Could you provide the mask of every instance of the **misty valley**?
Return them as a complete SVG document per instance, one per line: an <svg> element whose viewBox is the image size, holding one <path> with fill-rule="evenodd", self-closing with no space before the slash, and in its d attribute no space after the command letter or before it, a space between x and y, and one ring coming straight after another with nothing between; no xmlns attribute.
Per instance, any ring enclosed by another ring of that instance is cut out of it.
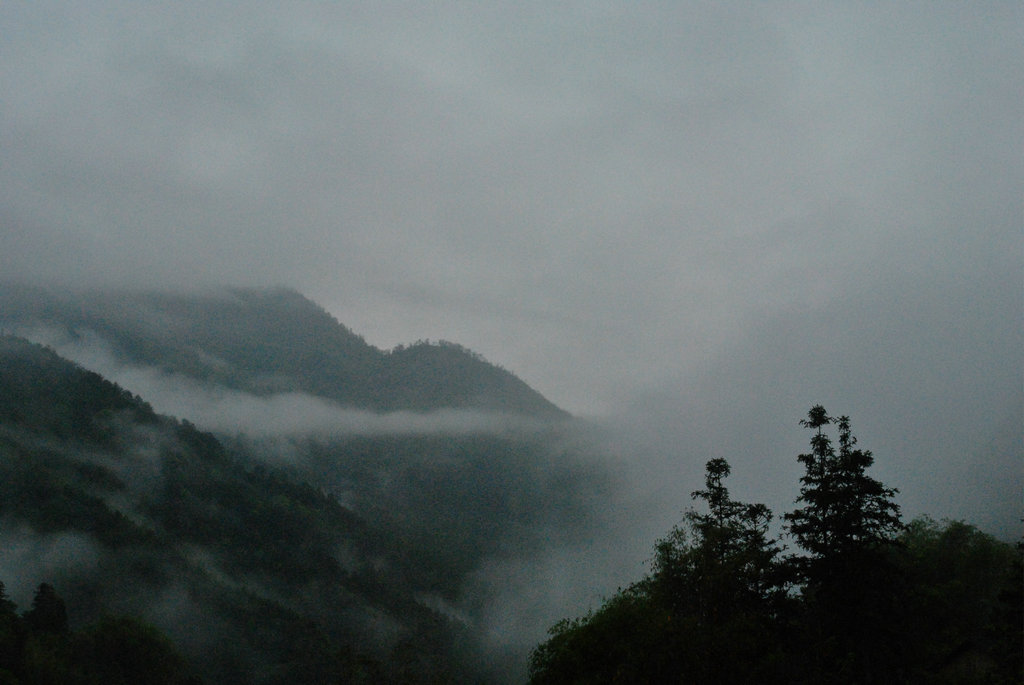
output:
<svg viewBox="0 0 1024 685"><path fill-rule="evenodd" d="M386 351L373 347L302 295L290 290L227 289L196 293L67 290L7 284L0 294L0 684L189 683L225 684L376 683L1022 683L1021 548L961 521L902 520L895 487L871 478L872 453L858 447L848 419L814 406L803 422L811 442L793 511L775 514L763 505L732 500L728 456L708 455L704 481L679 497L683 521L649 545L649 572L625 587L605 586L590 606L527 610L532 584L548 583L552 559L585 555L606 535L625 500L616 464L597 434L505 370L453 342L420 342Z"/></svg>

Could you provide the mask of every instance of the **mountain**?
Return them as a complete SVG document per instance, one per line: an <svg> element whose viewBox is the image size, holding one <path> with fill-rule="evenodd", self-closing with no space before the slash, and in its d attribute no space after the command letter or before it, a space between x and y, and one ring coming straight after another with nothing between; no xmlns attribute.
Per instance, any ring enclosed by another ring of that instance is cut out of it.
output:
<svg viewBox="0 0 1024 685"><path fill-rule="evenodd" d="M106 342L123 362L180 374L206 382L261 395L285 392L305 392L354 408L383 412L404 410L473 409L504 412L545 419L569 418L565 413L511 373L493 365L456 343L418 343L386 351L373 347L307 298L290 289L233 289L188 293L125 291L64 291L35 287L10 285L0 289L0 328L14 331L53 326L73 336L92 332Z"/></svg>
<svg viewBox="0 0 1024 685"><path fill-rule="evenodd" d="M366 433L251 435L237 429L214 434L186 421L159 413L143 398L40 344L12 335L0 335L0 550L0 580L23 607L36 583L51 583L66 601L75 631L117 615L134 616L170 636L188 666L204 683L411 682L515 682L525 671L525 650L498 642L489 625L503 582L493 569L528 564L546 551L591 540L614 494L610 477L572 430L573 421L514 376L454 344L416 344L382 353L336 322L314 303L291 291L234 290L203 294L112 293L82 294L9 287L0 290L2 328L61 340L102 341L124 364L154 368L199 381L203 387L267 397L298 391L366 412L480 410L529 417L529 421Z"/></svg>
<svg viewBox="0 0 1024 685"><path fill-rule="evenodd" d="M330 660L309 652L313 649L374 650L365 627L383 615L398 614L396 624L415 632L418 621L426 621L440 641L455 629L414 600L417 582L402 575L416 564L403 556L402 546L321 491L226 451L214 436L171 418L156 415L144 402L98 376L24 340L0 338L0 510L5 547L72 545L85 560L40 570L57 576L47 579L65 590L80 623L114 610L141 614L182 641L199 669L217 682L252 682L251 673L260 665L285 676L300 667L327 673ZM214 634L191 645L196 636L180 631L184 627L218 626L216 639L238 636L211 656ZM345 619L326 618L313 634L305 625L312 617L331 608ZM163 616L168 595L175 596L172 621ZM337 548L345 547L347 564L338 559ZM251 662L254 649L261 653L260 664ZM21 569L7 568L4 572L18 576ZM378 560L372 574L367 559Z"/></svg>

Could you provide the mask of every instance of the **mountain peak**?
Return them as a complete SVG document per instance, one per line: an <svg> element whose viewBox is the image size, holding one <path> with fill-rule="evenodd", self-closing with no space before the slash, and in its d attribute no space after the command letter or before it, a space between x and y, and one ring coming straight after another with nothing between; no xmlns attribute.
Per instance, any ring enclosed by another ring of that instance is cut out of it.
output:
<svg viewBox="0 0 1024 685"><path fill-rule="evenodd" d="M547 419L562 419L569 416L514 375L458 344L420 342L386 352L370 345L313 301L291 288L233 288L189 293L181 292L112 290L70 293L39 288L0 287L5 326L34 325L60 326L72 333L91 331L102 337L122 360L261 395L283 392L300 392L319 396L350 407L375 411L469 409L506 412Z"/></svg>

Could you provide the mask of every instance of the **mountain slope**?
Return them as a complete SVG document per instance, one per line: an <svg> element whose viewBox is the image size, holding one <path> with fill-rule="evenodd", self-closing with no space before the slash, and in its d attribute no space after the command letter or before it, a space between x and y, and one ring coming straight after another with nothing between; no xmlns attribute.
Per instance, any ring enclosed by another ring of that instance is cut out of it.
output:
<svg viewBox="0 0 1024 685"><path fill-rule="evenodd" d="M507 678L506 666L481 655L481 639L474 627L489 598L475 593L477 574L490 559L528 558L553 539L586 538L598 501L608 501L606 478L558 440L557 432L339 437L330 439L292 438L285 443L238 436L226 440L154 411L143 399L35 343L0 335L0 548L22 550L15 556L0 556L0 581L21 590L40 581L52 583L67 598L75 628L112 613L128 613L153 623L174 639L193 668L210 684L344 682L363 677L379 682L485 682Z"/></svg>
<svg viewBox="0 0 1024 685"><path fill-rule="evenodd" d="M500 411L547 419L565 419L569 416L505 369L498 368L458 345L421 343L384 353L339 323L316 304L292 290L235 289L190 294L129 291L72 292L11 285L0 288L0 326L11 332L43 326L59 327L72 336L90 332L105 340L125 363L153 367L251 393L304 392L332 400L350 407L375 411L462 409Z"/></svg>
<svg viewBox="0 0 1024 685"><path fill-rule="evenodd" d="M2 336L0 348L0 541L18 540L21 547L73 540L86 561L71 560L36 571L5 566L6 574L35 573L57 574L48 579L67 591L70 606L79 607L78 624L116 610L142 614L178 640L199 671L214 682L299 682L343 678L347 667L340 653L363 654L362 662L383 673L396 673L389 643L398 639L432 677L456 677L460 671L452 646L463 628L422 605L414 596L428 587L411 572L419 567L387 531L371 524L323 491L226 450L215 437L176 420L154 414L144 402L102 378L26 341ZM193 631L200 626L219 626L214 633L197 636ZM172 617L167 615L167 596L176 596Z"/></svg>

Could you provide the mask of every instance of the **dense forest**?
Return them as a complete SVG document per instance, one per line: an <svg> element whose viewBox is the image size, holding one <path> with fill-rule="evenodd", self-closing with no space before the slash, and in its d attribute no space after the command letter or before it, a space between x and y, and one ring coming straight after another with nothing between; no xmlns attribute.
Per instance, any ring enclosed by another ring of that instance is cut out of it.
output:
<svg viewBox="0 0 1024 685"><path fill-rule="evenodd" d="M76 632L69 628L66 604L51 585L44 583L39 585L34 595L31 608L19 615L16 604L7 596L4 586L0 582L0 682L9 685L24 683L35 685L198 685L203 681L188 672L186 664L167 637L154 627L131 617L108 615Z"/></svg>
<svg viewBox="0 0 1024 685"><path fill-rule="evenodd" d="M656 543L650 574L616 593L588 615L558 622L531 656L531 683L1024 683L1022 617L1022 544L1014 548L961 521L937 522L925 516L903 524L894 490L867 475L874 456L858 447L847 417L830 417L822 406L814 406L802 424L812 431L810 452L798 456L805 469L796 510L783 516L784 532L798 550L788 555L782 541L771 535L773 516L765 505L733 501L724 482L731 469L725 458L707 462L705 487L691 494L702 506L688 510L682 523Z"/></svg>
<svg viewBox="0 0 1024 685"><path fill-rule="evenodd" d="M2 682L101 682L80 654L90 639L113 640L133 625L145 626L146 649L164 649L181 661L171 675L218 683L399 682L502 682L516 669L507 661L517 656L490 652L473 626L473 608L491 600L475 596L481 566L489 559L524 558L552 541L551 529L565 540L588 535L594 502L608 492L607 476L590 465L560 433L559 423L530 423L530 430L273 437L213 435L186 421L159 414L140 397L40 345L12 336L0 336L0 543L7 551L0 560L8 587L42 583L67 606L67 627L39 635L32 630L31 611L11 622ZM419 344L436 350L460 363L468 353L459 347Z"/></svg>

